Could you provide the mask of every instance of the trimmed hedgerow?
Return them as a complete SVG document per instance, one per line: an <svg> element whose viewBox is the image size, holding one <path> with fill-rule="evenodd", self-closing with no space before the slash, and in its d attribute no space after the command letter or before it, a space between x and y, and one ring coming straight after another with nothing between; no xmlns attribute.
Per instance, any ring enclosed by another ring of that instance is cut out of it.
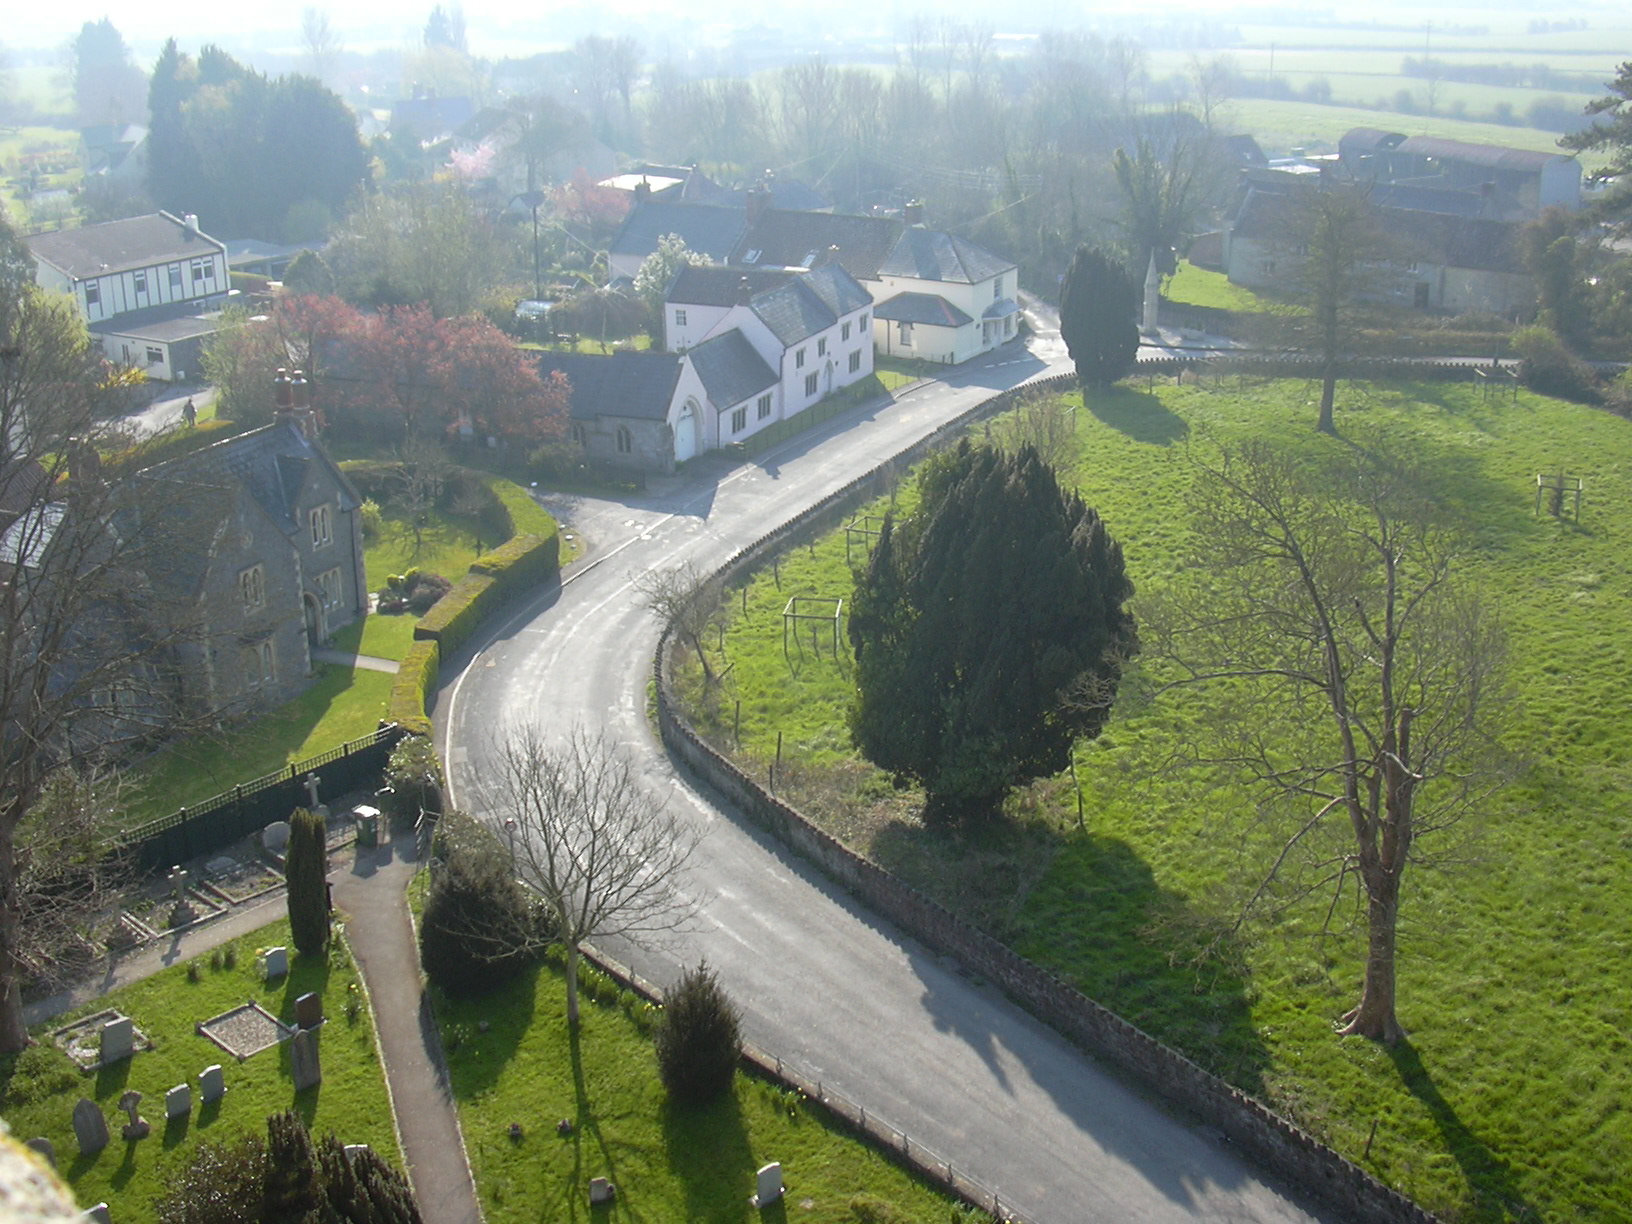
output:
<svg viewBox="0 0 1632 1224"><path fill-rule="evenodd" d="M457 650L473 633L483 617L502 597L503 592L497 580L485 575L472 573L462 579L425 614L414 628L415 640L433 640L439 642L445 655Z"/></svg>
<svg viewBox="0 0 1632 1224"><path fill-rule="evenodd" d="M507 597L518 585L532 585L556 573L559 567L559 537L553 534L547 537L528 534L516 536L500 547L475 561L470 567L471 573L488 575L505 585Z"/></svg>
<svg viewBox="0 0 1632 1224"><path fill-rule="evenodd" d="M411 734L429 737L432 733L432 727L425 708L427 695L435 689L439 675L441 648L436 640L420 640L411 646L400 663L392 688L387 709L387 720L400 726Z"/></svg>
<svg viewBox="0 0 1632 1224"><path fill-rule="evenodd" d="M528 491L511 481L496 477L488 477L485 482L502 507L508 522L508 535L517 536L529 534L544 537L556 536L558 527L553 517L533 500Z"/></svg>

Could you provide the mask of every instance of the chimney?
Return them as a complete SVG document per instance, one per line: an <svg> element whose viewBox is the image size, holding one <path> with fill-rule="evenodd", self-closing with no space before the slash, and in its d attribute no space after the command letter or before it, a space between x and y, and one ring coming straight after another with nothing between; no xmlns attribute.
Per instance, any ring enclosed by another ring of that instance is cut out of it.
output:
<svg viewBox="0 0 1632 1224"><path fill-rule="evenodd" d="M752 227L758 223L769 204L770 196L769 191L757 185L748 189L745 199L747 226Z"/></svg>
<svg viewBox="0 0 1632 1224"><path fill-rule="evenodd" d="M737 304L746 305L750 303L753 296L750 279L746 275L739 278L736 300Z"/></svg>
<svg viewBox="0 0 1632 1224"><path fill-rule="evenodd" d="M198 219L196 214L190 212L183 215L183 221L186 234L189 238L197 236L199 232Z"/></svg>
<svg viewBox="0 0 1632 1224"><path fill-rule="evenodd" d="M298 369L292 373L280 367L274 380L275 394L275 419L278 423L293 426L306 440L316 440L315 418L310 402L310 386L302 371Z"/></svg>
<svg viewBox="0 0 1632 1224"><path fill-rule="evenodd" d="M647 178L643 175L641 181L635 185L633 192L634 199L636 204L642 203L649 199L651 192L651 187Z"/></svg>
<svg viewBox="0 0 1632 1224"><path fill-rule="evenodd" d="M915 199L906 203L903 210L903 217L906 224L910 226L922 226L924 221L924 205L922 200Z"/></svg>

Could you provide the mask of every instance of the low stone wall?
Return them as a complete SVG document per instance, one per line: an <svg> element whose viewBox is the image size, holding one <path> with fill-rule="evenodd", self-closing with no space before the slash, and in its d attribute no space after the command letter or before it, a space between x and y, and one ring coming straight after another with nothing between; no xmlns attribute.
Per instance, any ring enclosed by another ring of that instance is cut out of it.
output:
<svg viewBox="0 0 1632 1224"><path fill-rule="evenodd" d="M1305 1132L994 939L973 928L939 904L841 844L761 786L698 736L678 711L666 670L671 631L665 628L654 663L660 733L668 750L692 771L783 842L821 867L831 878L926 945L999 986L1021 1006L1094 1054L1220 1131L1243 1152L1282 1179L1356 1220L1428 1224L1436 1218ZM951 439L972 421L999 412L1030 391L1069 389L1075 377L1062 374L993 397L736 554L719 572L727 579L882 492L907 464Z"/></svg>

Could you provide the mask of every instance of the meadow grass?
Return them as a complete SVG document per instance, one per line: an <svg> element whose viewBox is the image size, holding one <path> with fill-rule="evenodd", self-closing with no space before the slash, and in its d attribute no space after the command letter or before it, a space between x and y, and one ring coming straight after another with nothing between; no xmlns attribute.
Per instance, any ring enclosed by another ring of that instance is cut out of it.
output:
<svg viewBox="0 0 1632 1224"><path fill-rule="evenodd" d="M134 1224L156 1221L155 1201L172 1187L201 1142L229 1143L248 1130L264 1134L267 1115L291 1107L303 1117L316 1138L332 1131L345 1143L366 1143L395 1165L401 1163L370 1012L362 999L358 973L343 942L335 940L326 956L291 955L289 976L268 984L262 977L255 947L290 945L288 922L282 920L234 943L235 967L227 967L222 956L202 956L115 991L32 1032L38 1044L17 1055L0 1057L0 1110L17 1138L43 1136L53 1141L59 1170L83 1206L108 1201L114 1218ZM195 1024L253 1000L285 1021L292 1021L297 996L311 991L321 994L328 1021L321 1033L323 1083L300 1092L294 1090L287 1043L239 1061L195 1030ZM154 1047L111 1067L84 1073L50 1041L50 1033L82 1015L108 1008L129 1016ZM112 1142L97 1155L80 1155L71 1124L73 1106L81 1095L94 1099L109 1122ZM117 1100L128 1088L143 1092L142 1113L152 1124L152 1133L142 1140L123 1141ZM166 1124L163 1093L184 1081L194 1086L193 1111L186 1119ZM210 1064L223 1064L227 1094L220 1103L204 1106L198 1098L197 1077ZM354 997L361 1005L350 1017L347 1004Z"/></svg>
<svg viewBox="0 0 1632 1224"><path fill-rule="evenodd" d="M1224 273L1201 268L1187 261L1180 261L1176 271L1163 287L1163 296L1172 302L1242 312L1258 313L1276 310L1277 303L1256 293L1249 288L1232 283Z"/></svg>
<svg viewBox="0 0 1632 1224"><path fill-rule="evenodd" d="M854 681L846 642L782 647L782 611L791 594L850 597L843 529L796 548L728 594L716 671L732 667L723 685L705 692L693 667L680 675L702 731L729 750L740 736L744 765L762 775L783 736L779 787L835 832L1158 1037L1264 1099L1418 1201L1454 1220L1625 1219L1631 1162L1632 984L1624 970L1632 932L1632 733L1622 696L1632 650L1623 609L1632 593L1632 422L1533 394L1488 402L1473 385L1345 383L1338 398L1340 430L1387 435L1431 464L1441 494L1462 511L1478 546L1467 576L1506 620L1516 698L1505 738L1516 776L1449 842L1422 845L1445 869L1414 866L1405 879L1400 938L1400 1017L1410 1040L1395 1049L1332 1035L1332 1021L1357 1000L1363 944L1346 901L1335 933L1321 936L1324 901L1230 932L1240 889L1264 863L1262 836L1249 834L1256 796L1242 780L1159 767L1207 721L1228 717L1228 693L1123 703L1103 737L1077 751L1079 791L1068 774L1016 794L1003 827L949 836L924 831L912 791L900 792L851 752L844 718ZM1232 378L1142 392L1124 388L1076 404L1074 481L1123 545L1135 584L1154 589L1186 565L1197 544L1181 506L1194 476L1189 450L1251 435L1320 451L1345 444L1313 435L1317 388L1303 381L1253 382ZM1537 472L1581 474L1589 491L1581 524L1532 514Z"/></svg>
<svg viewBox="0 0 1632 1224"><path fill-rule="evenodd" d="M454 1002L432 991L448 1054L450 1081L485 1218L493 1224L527 1221L686 1221L710 1224L788 1217L830 1224L855 1221L970 1221L987 1217L961 1214L954 1202L867 1144L854 1139L799 1095L739 1072L730 1094L707 1108L671 1108L659 1079L650 1036L651 1009L591 970L577 1033L565 1024L565 984L559 968L540 965L488 997ZM781 1161L791 1198L763 1213L749 1205L756 1169L771 1160ZM618 1188L610 1208L588 1208L584 1187L593 1176L608 1176ZM570 1121L571 1134L557 1134L556 1122ZM856 1201L868 1202L876 1214L860 1214ZM511 1139L510 1124L521 1124L521 1138Z"/></svg>

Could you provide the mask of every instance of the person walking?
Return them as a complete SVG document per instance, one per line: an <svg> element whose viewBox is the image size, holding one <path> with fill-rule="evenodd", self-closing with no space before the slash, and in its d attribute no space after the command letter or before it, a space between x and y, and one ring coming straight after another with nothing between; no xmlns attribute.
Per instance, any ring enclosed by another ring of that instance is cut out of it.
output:
<svg viewBox="0 0 1632 1224"><path fill-rule="evenodd" d="M189 396L184 405L182 411L182 415L187 428L193 428L196 424L197 416L197 412L192 398Z"/></svg>

